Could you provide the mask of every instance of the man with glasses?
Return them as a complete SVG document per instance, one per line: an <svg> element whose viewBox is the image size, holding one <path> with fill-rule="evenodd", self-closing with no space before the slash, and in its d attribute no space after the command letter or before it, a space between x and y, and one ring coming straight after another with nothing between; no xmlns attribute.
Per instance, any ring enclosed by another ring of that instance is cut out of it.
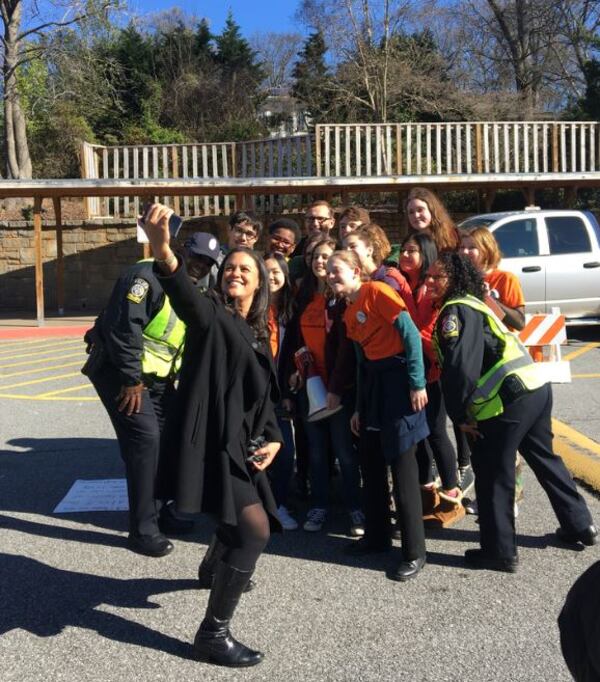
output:
<svg viewBox="0 0 600 682"><path fill-rule="evenodd" d="M307 208L304 219L305 223L305 237L315 232L320 232L325 236L329 235L335 224L335 218L333 209L327 201L323 200L319 200L314 202Z"/></svg>

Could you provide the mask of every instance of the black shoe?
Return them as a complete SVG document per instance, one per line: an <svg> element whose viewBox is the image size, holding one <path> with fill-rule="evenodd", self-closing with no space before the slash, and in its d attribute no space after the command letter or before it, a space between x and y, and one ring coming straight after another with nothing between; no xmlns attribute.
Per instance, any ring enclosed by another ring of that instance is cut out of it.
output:
<svg viewBox="0 0 600 682"><path fill-rule="evenodd" d="M569 532L560 527L556 530L556 534L559 540L568 544L576 544L581 543L587 546L594 546L598 541L598 531L595 525L591 525L581 531L577 532Z"/></svg>
<svg viewBox="0 0 600 682"><path fill-rule="evenodd" d="M404 561L394 570L389 573L389 578L393 580L403 582L413 578L422 570L426 563L426 557L424 556L410 561Z"/></svg>
<svg viewBox="0 0 600 682"><path fill-rule="evenodd" d="M214 534L204 557L198 569L198 585L200 589L211 589L216 568L218 564L221 560L228 547L218 539ZM244 590L245 593L250 591L256 587L256 582L249 578L246 588Z"/></svg>
<svg viewBox="0 0 600 682"><path fill-rule="evenodd" d="M517 572L518 562L518 556L506 557L499 557L487 554L481 549L471 549L466 551L464 555L465 561L468 565L474 568L492 570L513 573Z"/></svg>
<svg viewBox="0 0 600 682"><path fill-rule="evenodd" d="M182 519L176 516L171 509L171 505L166 505L161 512L158 521L158 526L161 532L166 535L181 535L193 533L195 524L193 520L187 519Z"/></svg>
<svg viewBox="0 0 600 682"><path fill-rule="evenodd" d="M252 571L241 571L221 561L217 565L213 581L206 614L196 634L194 641L194 653L197 659L230 667L246 667L258 664L263 659L263 654L247 647L233 638L229 630L230 621L251 576Z"/></svg>
<svg viewBox="0 0 600 682"><path fill-rule="evenodd" d="M391 543L386 544L372 543L365 537L362 538L351 542L344 547L344 553L353 556L365 556L370 554L374 554L388 552L391 548Z"/></svg>
<svg viewBox="0 0 600 682"><path fill-rule="evenodd" d="M153 535L137 535L129 534L127 541L128 547L133 551L151 557L162 557L171 553L174 548L173 544L161 533L157 533Z"/></svg>

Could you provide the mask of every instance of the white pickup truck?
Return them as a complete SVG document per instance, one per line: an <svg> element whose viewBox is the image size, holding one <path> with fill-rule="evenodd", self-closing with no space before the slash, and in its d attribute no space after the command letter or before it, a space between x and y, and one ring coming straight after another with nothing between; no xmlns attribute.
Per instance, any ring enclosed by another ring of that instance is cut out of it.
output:
<svg viewBox="0 0 600 682"><path fill-rule="evenodd" d="M458 229L483 225L492 232L498 243L503 256L499 268L515 273L519 277L525 296L527 313L545 313L557 306L566 315L568 324L600 324L600 227L594 215L588 211L566 210L542 210L535 208L528 208L522 211L482 214L471 217L460 224Z"/></svg>

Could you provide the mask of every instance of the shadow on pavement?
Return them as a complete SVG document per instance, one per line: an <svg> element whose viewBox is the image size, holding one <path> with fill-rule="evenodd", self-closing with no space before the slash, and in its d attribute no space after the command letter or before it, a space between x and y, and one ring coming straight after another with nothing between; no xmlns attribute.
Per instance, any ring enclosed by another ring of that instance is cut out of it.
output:
<svg viewBox="0 0 600 682"><path fill-rule="evenodd" d="M17 628L25 630L39 637L49 637L59 634L67 627L86 628L112 640L149 648L187 659L192 658L192 646L186 643L130 620L96 609L100 605L106 604L122 608L140 608L155 609L161 607L149 598L154 595L182 590L195 589L195 580L139 579L119 579L90 575L54 568L29 558L0 553L0 591L2 607L2 618L0 622L0 635Z"/></svg>

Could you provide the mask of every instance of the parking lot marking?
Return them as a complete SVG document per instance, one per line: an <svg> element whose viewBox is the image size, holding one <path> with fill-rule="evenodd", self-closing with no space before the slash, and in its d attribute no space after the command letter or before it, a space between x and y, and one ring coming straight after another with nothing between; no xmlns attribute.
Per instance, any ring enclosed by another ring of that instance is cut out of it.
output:
<svg viewBox="0 0 600 682"><path fill-rule="evenodd" d="M582 347L575 350L567 354L562 356L562 361L570 361L596 348L600 347L600 342L591 342L586 344Z"/></svg>
<svg viewBox="0 0 600 682"><path fill-rule="evenodd" d="M56 379L73 378L71 377L81 376L80 372L74 372L65 374L49 376L33 380L24 381L3 386L4 385L0 385L0 390L4 390L11 389L18 387L38 384L55 380Z"/></svg>
<svg viewBox="0 0 600 682"><path fill-rule="evenodd" d="M600 443L593 440L566 424L554 418L552 422L553 433L569 440L577 446L581 448L589 451L600 457Z"/></svg>
<svg viewBox="0 0 600 682"><path fill-rule="evenodd" d="M71 341L69 342L63 342L59 344L52 344L47 346L42 350L36 350L33 352L26 352L14 353L15 349L12 350L13 355L5 355L0 353L0 361L38 356L51 353L57 349L62 350L73 348L78 346L83 348L83 345L80 340L75 342Z"/></svg>
<svg viewBox="0 0 600 682"><path fill-rule="evenodd" d="M77 390L93 388L93 386L90 382L85 384L81 384L76 386L58 390L46 392L47 393L37 394L35 397L42 399L50 398L51 396L55 396L70 392L76 391Z"/></svg>
<svg viewBox="0 0 600 682"><path fill-rule="evenodd" d="M77 366L81 366L83 361L83 356L79 361L75 362L65 363L57 365L51 365L41 368L30 370L21 371L4 374L0 373L0 380L17 376L24 376L41 373L64 368Z"/></svg>
<svg viewBox="0 0 600 682"><path fill-rule="evenodd" d="M600 373L592 373L588 374L574 374L573 373L572 378L586 379L584 378L600 378Z"/></svg>
<svg viewBox="0 0 600 682"><path fill-rule="evenodd" d="M554 436L554 451L561 456L573 476L591 486L595 491L600 491L600 444L560 421L553 418L552 425Z"/></svg>
<svg viewBox="0 0 600 682"><path fill-rule="evenodd" d="M41 359L8 364L6 365L0 365L0 369L11 367L15 367L32 364L37 364L47 362L55 358L43 358ZM65 359L71 357L81 357L82 351L80 352L63 355L57 357L56 359Z"/></svg>
<svg viewBox="0 0 600 682"><path fill-rule="evenodd" d="M24 400L56 401L92 402L99 402L99 397L71 397L51 396L44 398L35 395L13 394L6 394L0 393L0 398Z"/></svg>
<svg viewBox="0 0 600 682"><path fill-rule="evenodd" d="M50 337L42 337L33 339L12 340L6 342L0 339L0 348L7 349L20 348L24 346L31 346L29 347L41 346L48 343ZM62 337L53 337L59 339ZM68 338L71 340L72 336Z"/></svg>

